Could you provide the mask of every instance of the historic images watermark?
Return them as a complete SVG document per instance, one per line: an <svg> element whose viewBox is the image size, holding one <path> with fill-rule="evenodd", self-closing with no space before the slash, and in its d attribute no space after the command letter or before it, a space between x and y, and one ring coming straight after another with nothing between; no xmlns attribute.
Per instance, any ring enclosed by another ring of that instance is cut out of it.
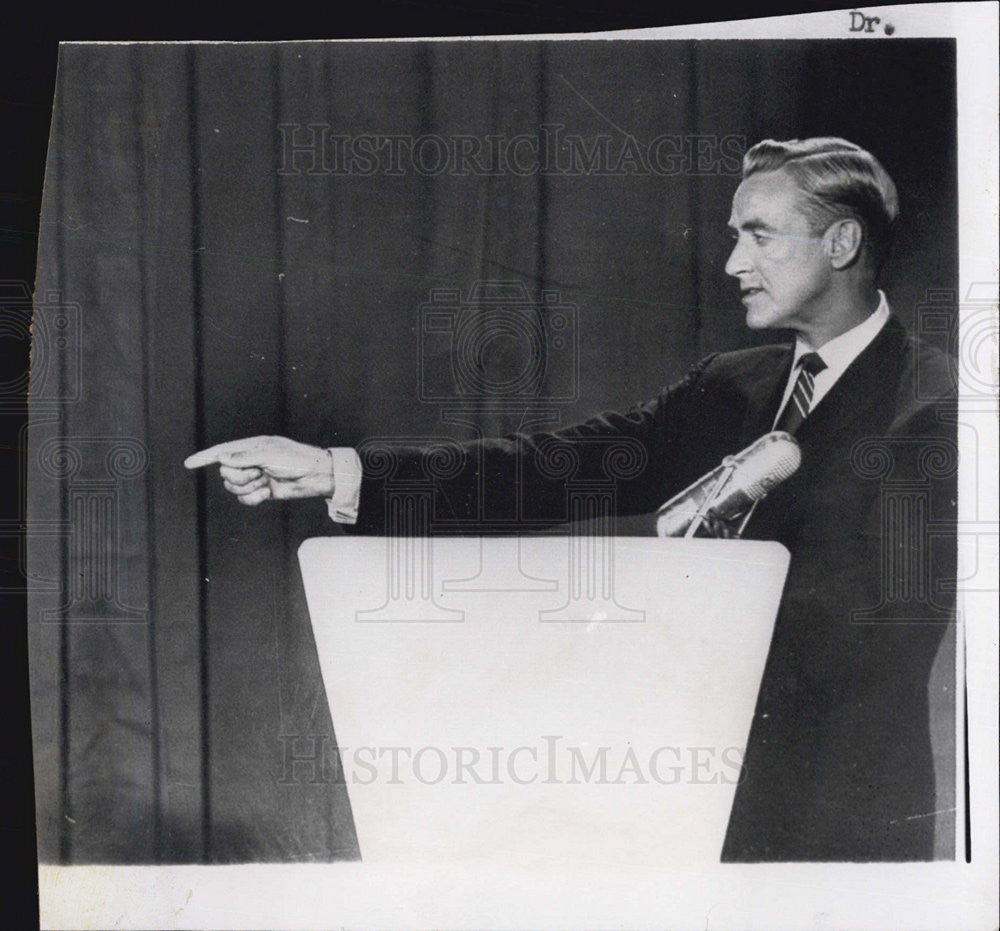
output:
<svg viewBox="0 0 1000 931"><path fill-rule="evenodd" d="M513 134L398 134L378 132L345 135L326 123L278 123L282 144L279 174L286 176L397 176L415 173L422 176L516 175L604 176L647 175L665 176L686 175L740 175L747 139L741 135L683 134L661 134L644 141L629 133L584 135L568 132L565 124L541 124L536 132Z"/></svg>
<svg viewBox="0 0 1000 931"><path fill-rule="evenodd" d="M568 743L561 735L541 735L536 742L511 747L497 746L366 745L352 748L334 746L330 735L279 736L282 747L280 785L308 784L395 785L564 785L736 785L745 779L743 747L661 745L639 752L630 743L623 746L584 746Z"/></svg>
<svg viewBox="0 0 1000 931"><path fill-rule="evenodd" d="M78 402L81 394L82 344L82 314L80 306L74 302L65 300L59 292L51 291L40 294L34 301L29 283L21 280L0 280L0 338L14 341L30 348L29 352L10 356L28 361L28 367L11 369L0 378L0 408L23 408L29 395L33 410L50 409L55 406Z"/></svg>
<svg viewBox="0 0 1000 931"><path fill-rule="evenodd" d="M65 537L67 542L66 564L61 585L62 601L57 607L41 610L42 620L47 622L104 623L147 622L148 609L126 605L124 593L121 502L124 483L140 478L149 468L151 458L147 447L139 439L111 436L67 436L50 438L39 445L36 456L39 474L58 481L66 518L44 529ZM27 529L34 536L45 531L32 519Z"/></svg>
<svg viewBox="0 0 1000 931"><path fill-rule="evenodd" d="M19 350L7 355L14 363L0 376L0 417L8 418L11 428L5 433L17 436L16 448L7 452L16 457L17 497L10 499L16 510L0 515L0 547L3 557L0 593L60 591L59 579L30 576L27 563L28 511L27 507L29 402L31 429L42 430L57 425L68 409L79 403L82 392L82 309L57 291L47 291L34 297L29 283L22 280L0 280L0 339ZM36 520L31 521L30 533L35 538L69 539L72 530L67 521Z"/></svg>
<svg viewBox="0 0 1000 931"><path fill-rule="evenodd" d="M996 410L1000 363L1000 313L997 282L972 282L963 300L954 289L927 289L924 300L916 307L915 322L917 336L944 339L948 353L955 361L953 376L957 396L966 405L973 404L977 410L986 407ZM934 384L928 373L918 366L914 385L915 397L919 400L934 400L937 396Z"/></svg>
<svg viewBox="0 0 1000 931"><path fill-rule="evenodd" d="M614 545L617 486L620 481L638 476L648 463L643 445L630 438L594 436L562 440L554 435L543 438L531 453L537 472L560 491L541 516L531 493L521 481L524 450L519 450L508 477L489 476L475 464L475 448L443 436L371 438L358 446L368 476L382 481L387 542L386 593L383 604L357 613L358 621L462 621L465 612L441 605L438 592L553 592L551 604L538 610L541 622L642 622L646 613L621 602L615 591ZM553 289L534 295L519 281L479 281L467 289L434 289L419 309L419 398L437 407L440 422L470 430L477 441L486 442L481 419L484 414L515 417L522 432L549 430L563 419L559 408L576 400L579 393L578 309ZM523 571L520 541L481 540L480 573L471 579L436 579L433 534L472 532L487 536L544 529L560 523L569 524L565 572L543 580ZM441 489L460 474L473 490L459 508Z"/></svg>
<svg viewBox="0 0 1000 931"><path fill-rule="evenodd" d="M422 402L452 406L495 401L503 403L564 403L576 400L579 393L578 307L562 299L559 291L543 289L536 300L531 297L523 283L515 281L484 281L475 283L467 292L455 288L433 289L427 302L419 306L419 397Z"/></svg>
<svg viewBox="0 0 1000 931"><path fill-rule="evenodd" d="M980 556L998 541L996 515L987 513L979 500L980 475L964 491L976 499L963 502L963 520L957 517L959 446L971 452L968 462L979 468L981 436L989 436L984 419L997 417L998 349L1000 330L997 301L998 283L972 283L963 302L953 289L929 289L915 313L917 336L943 339L951 365L946 371L932 356L918 356L911 388L915 401L933 404L935 420L924 437L873 436L862 439L851 449L851 465L859 476L878 482L881 552L880 589L874 603L851 614L854 623L890 623L949 622L955 615L953 600L959 588L966 592L1000 591L1000 582L981 571L990 561ZM972 574L965 578L957 579L955 544L971 553Z"/></svg>
<svg viewBox="0 0 1000 931"><path fill-rule="evenodd" d="M84 401L83 343L85 315L82 306L54 290L33 295L26 281L0 281L0 336L30 344L26 369L12 372L0 382L0 414L21 417L18 447L18 494L16 515L0 520L0 541L4 543L5 568L16 567L16 572L3 574L0 591L60 596L57 604L40 609L41 621L95 623L146 622L148 610L127 605L124 593L122 538L122 499L126 484L141 479L152 462L147 446L138 437L72 434L66 428L68 414ZM58 517L28 512L27 491L29 475L41 487L51 487ZM48 560L36 560L36 570L29 571L27 555L28 536ZM34 456L30 461L27 455L29 422L33 436ZM38 564L59 567L58 572L38 572Z"/></svg>

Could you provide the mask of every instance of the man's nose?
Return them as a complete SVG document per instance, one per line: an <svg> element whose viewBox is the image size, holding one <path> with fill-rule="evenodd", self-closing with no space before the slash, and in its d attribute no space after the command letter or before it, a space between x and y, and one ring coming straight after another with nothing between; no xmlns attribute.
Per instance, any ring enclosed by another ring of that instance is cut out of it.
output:
<svg viewBox="0 0 1000 931"><path fill-rule="evenodd" d="M729 276L737 277L749 270L749 263L744 249L740 241L737 240L725 265L725 271Z"/></svg>

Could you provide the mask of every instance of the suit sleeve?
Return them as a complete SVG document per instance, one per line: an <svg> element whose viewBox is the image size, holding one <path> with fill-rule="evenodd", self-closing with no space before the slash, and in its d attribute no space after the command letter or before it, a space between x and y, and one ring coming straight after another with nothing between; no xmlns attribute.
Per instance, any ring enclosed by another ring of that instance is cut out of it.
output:
<svg viewBox="0 0 1000 931"><path fill-rule="evenodd" d="M434 533L473 532L484 525L516 532L542 528L582 517L588 501L599 501L616 514L641 514L654 510L680 486L688 471L681 467L690 444L686 442L706 389L706 370L715 356L709 356L656 398L623 413L609 412L555 432L524 433L463 443L447 440L418 443L380 439L361 443L357 449L363 468L358 519L355 525L344 525L345 531L367 534L407 535L425 532L432 523Z"/></svg>

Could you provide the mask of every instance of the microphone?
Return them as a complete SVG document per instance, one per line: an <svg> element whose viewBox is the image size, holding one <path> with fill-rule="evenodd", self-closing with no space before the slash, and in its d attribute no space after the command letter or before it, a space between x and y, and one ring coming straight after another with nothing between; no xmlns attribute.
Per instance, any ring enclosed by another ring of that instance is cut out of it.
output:
<svg viewBox="0 0 1000 931"><path fill-rule="evenodd" d="M733 520L743 515L776 486L790 477L800 467L801 449L793 436L783 431L773 431L761 437L741 452L725 458L720 465L661 506L656 515L657 534L662 537L693 536L706 519Z"/></svg>

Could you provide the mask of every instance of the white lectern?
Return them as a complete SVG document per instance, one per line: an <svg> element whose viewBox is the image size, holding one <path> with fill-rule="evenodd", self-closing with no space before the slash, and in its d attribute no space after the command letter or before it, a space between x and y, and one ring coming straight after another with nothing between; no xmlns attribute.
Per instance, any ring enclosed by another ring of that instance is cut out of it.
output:
<svg viewBox="0 0 1000 931"><path fill-rule="evenodd" d="M420 538L331 537L307 540L298 551L307 600L363 859L367 862L496 862L505 864L678 865L718 861L789 558L780 544L729 540L539 536Z"/></svg>

